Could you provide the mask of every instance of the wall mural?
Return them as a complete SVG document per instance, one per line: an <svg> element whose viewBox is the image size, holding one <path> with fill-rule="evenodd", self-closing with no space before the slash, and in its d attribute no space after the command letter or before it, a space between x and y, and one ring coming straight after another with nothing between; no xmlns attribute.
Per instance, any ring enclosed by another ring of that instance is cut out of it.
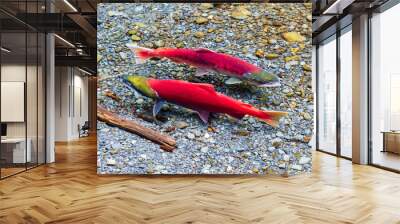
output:
<svg viewBox="0 0 400 224"><path fill-rule="evenodd" d="M109 3L98 6L98 102L98 174L267 174L290 175L311 171L311 161L310 142L313 131L313 97L311 77L311 4L275 3L225 4L211 4Z"/></svg>

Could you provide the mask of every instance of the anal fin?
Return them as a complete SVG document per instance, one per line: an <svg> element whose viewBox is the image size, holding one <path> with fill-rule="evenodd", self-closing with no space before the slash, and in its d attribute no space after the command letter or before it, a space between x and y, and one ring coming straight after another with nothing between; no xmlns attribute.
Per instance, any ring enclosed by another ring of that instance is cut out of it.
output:
<svg viewBox="0 0 400 224"><path fill-rule="evenodd" d="M135 56L134 60L135 58L135 64L141 64L145 63L146 60L137 56Z"/></svg>
<svg viewBox="0 0 400 224"><path fill-rule="evenodd" d="M207 69L201 68L197 68L196 71L195 76L199 77L209 74L209 71Z"/></svg>
<svg viewBox="0 0 400 224"><path fill-rule="evenodd" d="M162 107L165 102L164 100L158 99L157 99L153 107L153 115L155 118L157 114L158 114Z"/></svg>
<svg viewBox="0 0 400 224"><path fill-rule="evenodd" d="M208 111L200 110L202 111L197 111L198 114L201 120L206 124L208 123L209 115L210 117L210 112Z"/></svg>

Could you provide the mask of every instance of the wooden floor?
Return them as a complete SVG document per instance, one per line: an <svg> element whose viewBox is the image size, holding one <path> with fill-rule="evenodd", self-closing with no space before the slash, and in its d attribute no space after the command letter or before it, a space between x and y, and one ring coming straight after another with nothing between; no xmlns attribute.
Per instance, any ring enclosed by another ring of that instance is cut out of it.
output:
<svg viewBox="0 0 400 224"><path fill-rule="evenodd" d="M4 177L10 176L17 173L22 172L26 170L24 166L24 168L3 168L5 167L1 168L1 175L2 179Z"/></svg>
<svg viewBox="0 0 400 224"><path fill-rule="evenodd" d="M0 223L164 223L340 223L400 223L400 175L372 167L353 165L348 161L321 153L314 153L314 173L287 178L271 176L225 176L221 177L201 176L162 177L112 176L101 177L96 175L96 140L92 137L81 141L57 145L56 163L38 168L0 181Z"/></svg>
<svg viewBox="0 0 400 224"><path fill-rule="evenodd" d="M398 154L393 153L389 152L382 152L378 150L375 150L373 156L373 160L374 164L380 165L386 167L397 170L400 170L400 155Z"/></svg>

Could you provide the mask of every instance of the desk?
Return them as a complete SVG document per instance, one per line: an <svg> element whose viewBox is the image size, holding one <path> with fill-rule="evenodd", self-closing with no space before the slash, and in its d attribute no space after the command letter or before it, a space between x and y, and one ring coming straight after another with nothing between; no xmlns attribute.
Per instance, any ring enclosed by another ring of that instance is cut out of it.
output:
<svg viewBox="0 0 400 224"><path fill-rule="evenodd" d="M31 145L32 143L30 138L27 138L27 142L26 153L25 150L25 138L4 138L6 139L1 139L2 149L2 156L4 159L3 154L3 152L5 152L4 154L12 154L12 160L11 160L11 156L9 156L10 158L6 159L7 162L14 163L22 163L31 162ZM10 149L9 145L13 147Z"/></svg>
<svg viewBox="0 0 400 224"><path fill-rule="evenodd" d="M383 151L381 152L390 152L398 154L400 154L400 132L388 131L386 132L382 132L383 134Z"/></svg>

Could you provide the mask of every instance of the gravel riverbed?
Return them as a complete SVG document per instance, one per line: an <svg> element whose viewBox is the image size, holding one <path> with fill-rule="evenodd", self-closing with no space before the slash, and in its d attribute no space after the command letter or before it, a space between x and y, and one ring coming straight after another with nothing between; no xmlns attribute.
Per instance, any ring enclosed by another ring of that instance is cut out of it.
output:
<svg viewBox="0 0 400 224"><path fill-rule="evenodd" d="M98 122L98 174L267 174L290 175L311 171L311 155L309 143L313 132L313 94L311 85L311 4L279 4L263 3L241 4L161 4L157 3L129 4L112 3L98 5L98 57L98 104L118 114L122 117L176 138L178 148L171 153L161 150L158 145L129 132ZM122 76L130 74L148 76L160 79L176 79L213 84L217 91L262 109L286 111L290 114L282 119L278 127L274 128L251 117L235 120L222 114L213 115L208 125L204 125L195 112L172 104L165 104L157 121L151 121L151 112L154 101L134 93L122 80ZM195 69L185 65L179 65L168 60L150 60L143 64L136 64L133 53L125 46L130 42L135 42L140 46L151 48L166 47L205 48L233 55L279 75L281 79L281 86L272 88L260 88L244 85L228 86L223 83L228 77L215 73L201 77L194 76Z"/></svg>

